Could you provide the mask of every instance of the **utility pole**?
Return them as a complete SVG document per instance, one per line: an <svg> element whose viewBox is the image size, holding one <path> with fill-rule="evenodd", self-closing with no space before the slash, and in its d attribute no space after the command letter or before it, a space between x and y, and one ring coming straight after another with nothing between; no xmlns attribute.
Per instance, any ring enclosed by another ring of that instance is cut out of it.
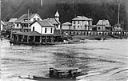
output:
<svg viewBox="0 0 128 81"><path fill-rule="evenodd" d="M41 0L41 8L43 5L43 0Z"/></svg>
<svg viewBox="0 0 128 81"><path fill-rule="evenodd" d="M120 22L120 0L117 0L118 6L118 19L117 23L119 26Z"/></svg>
<svg viewBox="0 0 128 81"><path fill-rule="evenodd" d="M34 0L32 0L32 5L34 2Z"/></svg>
<svg viewBox="0 0 128 81"><path fill-rule="evenodd" d="M0 1L0 26L1 24L1 0ZM1 35L1 26L0 28L0 37Z"/></svg>
<svg viewBox="0 0 128 81"><path fill-rule="evenodd" d="M76 18L76 6L75 8L76 4L75 0L73 0L73 5L74 11L74 15Z"/></svg>
<svg viewBox="0 0 128 81"><path fill-rule="evenodd" d="M29 28L29 8L28 10L28 30Z"/></svg>

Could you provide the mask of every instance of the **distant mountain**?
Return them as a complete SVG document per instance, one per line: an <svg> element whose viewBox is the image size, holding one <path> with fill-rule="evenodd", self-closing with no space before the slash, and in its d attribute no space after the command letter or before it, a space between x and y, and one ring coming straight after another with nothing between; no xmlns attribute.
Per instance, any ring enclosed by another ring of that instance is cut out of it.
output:
<svg viewBox="0 0 128 81"><path fill-rule="evenodd" d="M117 4L116 0L42 0L43 1L43 5L41 7L41 0L6 0L2 0L2 7L1 5L2 10L1 15L3 20L7 21L8 20L12 17L20 17L22 14L27 13L28 9L30 10L30 13L38 13L42 18L53 17L54 17L55 12L58 10L60 14L60 18L61 22L71 21L72 18L76 16L74 15L81 15L86 16L92 18L94 23L92 24L96 24L99 19L106 19L110 20L111 24L113 25L117 23ZM128 25L127 8L128 8L124 3L126 3L127 0L123 0L125 1L120 3L123 3L121 4L120 17L120 21L122 25L125 29L128 29L127 27ZM74 3L76 4L73 4Z"/></svg>

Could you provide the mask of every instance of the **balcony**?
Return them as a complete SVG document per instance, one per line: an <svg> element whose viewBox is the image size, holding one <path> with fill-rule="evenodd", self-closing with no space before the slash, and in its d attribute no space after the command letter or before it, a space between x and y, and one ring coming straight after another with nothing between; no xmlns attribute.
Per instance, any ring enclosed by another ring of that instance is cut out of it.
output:
<svg viewBox="0 0 128 81"><path fill-rule="evenodd" d="M31 29L31 27L22 27L22 29Z"/></svg>

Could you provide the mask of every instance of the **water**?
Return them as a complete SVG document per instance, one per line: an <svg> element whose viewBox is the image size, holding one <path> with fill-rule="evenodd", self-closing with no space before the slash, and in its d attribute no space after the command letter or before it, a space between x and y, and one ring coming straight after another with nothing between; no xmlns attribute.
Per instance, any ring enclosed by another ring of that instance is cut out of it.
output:
<svg viewBox="0 0 128 81"><path fill-rule="evenodd" d="M127 81L128 77L128 40L124 39L126 40L115 40L95 41L87 41L86 43L74 44L67 44L51 46L36 46L14 45L10 45L9 41L8 40L4 40L0 41L0 45L1 65L1 71L0 69L1 74L1 78L3 81L5 80L12 81L9 79L19 76L31 75L46 76L44 75L48 74L48 68L51 67L57 67L61 68L68 67L78 67L83 70L81 71L84 73L88 73L88 74L81 77L77 77L84 81L86 80L89 81Z"/></svg>

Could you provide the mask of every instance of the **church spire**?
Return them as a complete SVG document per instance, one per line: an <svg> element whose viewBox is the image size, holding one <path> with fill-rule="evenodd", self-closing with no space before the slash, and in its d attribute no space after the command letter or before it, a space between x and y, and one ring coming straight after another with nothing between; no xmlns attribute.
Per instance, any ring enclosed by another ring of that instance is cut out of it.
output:
<svg viewBox="0 0 128 81"><path fill-rule="evenodd" d="M55 18L58 22L59 21L59 17L60 17L58 10L57 11L55 14Z"/></svg>
<svg viewBox="0 0 128 81"><path fill-rule="evenodd" d="M59 17L59 14L58 9L55 15L55 17Z"/></svg>

